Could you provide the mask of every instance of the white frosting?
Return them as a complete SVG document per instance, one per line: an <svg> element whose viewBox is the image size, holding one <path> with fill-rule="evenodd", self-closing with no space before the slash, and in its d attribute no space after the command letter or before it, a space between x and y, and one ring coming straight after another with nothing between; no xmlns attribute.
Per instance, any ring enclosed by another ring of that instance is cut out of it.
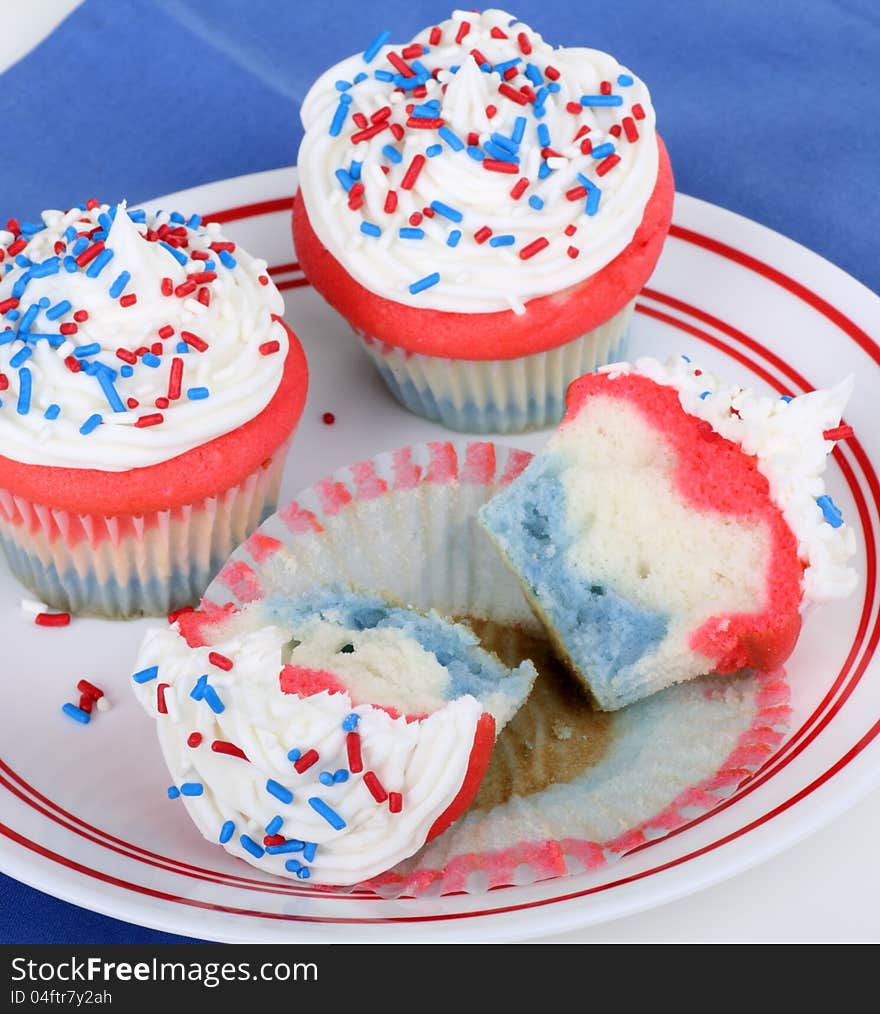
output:
<svg viewBox="0 0 880 1014"><path fill-rule="evenodd" d="M27 333L53 337L28 342L32 355L17 368L11 364L27 343L17 338L0 345L0 370L8 379L8 389L0 394L0 447L5 456L29 464L121 471L160 463L235 429L255 416L268 404L280 384L288 343L285 328L272 318L283 313L283 300L266 273L266 264L237 247L231 254L235 266L227 266L210 245L225 241L218 224L186 228L187 252L206 251L217 276L188 295L162 295L162 278L170 278L175 288L205 269L205 260L189 260L184 267L161 243L145 241L146 229L182 228L165 213L147 216L145 224L133 222L122 204L103 243L114 255L97 277L88 277L89 263L70 274L62 264L75 245L64 237L67 229L85 233L99 226L99 217L111 211L106 205L91 210L47 211L43 214L44 229L33 234L20 254L37 265L56 257L56 244L62 244L60 271L30 280L20 298L17 321L0 314L0 339L18 329L29 306L45 301ZM114 406L96 376L71 372L64 362L78 347L99 344L101 350L81 362L101 362L117 373L112 385L122 403ZM0 307L11 297L31 269L8 254L0 262ZM159 342L163 348L159 366L152 368L139 359L130 378L119 373L126 364L115 355L118 348L132 352ZM156 408L155 400L168 395L172 360L179 356L183 360L182 393L165 408ZM177 352L182 330L196 335L209 344L206 351ZM109 291L124 270L131 275L121 295L136 294L137 302L126 306ZM29 372L32 391L29 410L24 415L20 410L21 366ZM72 336L61 336L60 325L74 323L74 312L85 310L89 315ZM137 428L137 418L161 412L163 423ZM79 429L96 413L104 420L89 434ZM52 320L45 314L67 300L71 309ZM209 397L191 401L187 394L191 388L208 388ZM276 353L263 355L259 347L270 340L280 343ZM16 237L0 231L0 250L7 250ZM211 305L205 306L196 298L201 287L208 291ZM169 324L175 334L162 342L157 332ZM44 413L52 404L60 407L58 418L46 419ZM130 397L139 404L129 409Z"/></svg>
<svg viewBox="0 0 880 1014"><path fill-rule="evenodd" d="M854 384L851 377L828 390L818 390L787 400L730 385L683 357L672 357L664 364L650 358L641 358L633 365L625 363L612 364L599 370L612 376L633 372L663 385L676 388L684 411L709 423L716 432L742 447L744 452L755 457L759 469L769 482L771 495L798 540L799 554L806 567L804 575L804 601L818 602L850 595L857 582L857 573L847 564L856 551L855 533L845 523L836 528L829 524L817 499L827 496L823 476L834 442L825 439L822 433L838 425Z"/></svg>
<svg viewBox="0 0 880 1014"><path fill-rule="evenodd" d="M565 289L598 272L629 244L640 222L657 178L658 158L654 112L646 85L605 52L581 48L552 48L542 37L501 10L478 13L458 11L440 25L442 41L432 47L429 28L414 39L430 51L414 60L438 75L426 81L427 96L418 99L396 90L398 82L377 80L374 73L397 72L387 57L406 47L384 46L369 63L359 53L319 77L300 110L306 133L299 152L300 185L310 221L321 242L361 285L386 298L414 306L471 313L511 309L522 313L525 301ZM437 129L408 128L400 143L388 129L367 140L353 144L356 112L369 118L384 106L393 109L389 122L406 126L408 103L424 104L439 101L439 116L463 144L474 131L483 147L495 132L511 138L518 117L526 117L516 174L488 171L464 150L454 150ZM540 72L543 85L559 89L544 96L542 118L535 117L533 104L522 105L500 93L501 74L482 72L470 52L476 48L494 66L519 57L518 74L506 86L540 88L524 72L530 63ZM461 223L439 214L422 220L423 240L400 238L399 230L436 200L462 213ZM362 163L363 206L353 211L336 171L349 170L353 159ZM580 173L602 192L596 212L587 215L585 198L570 200L565 195L579 184ZM400 186L413 159L439 143L443 153L427 158L412 190ZM580 149L587 138L595 149L610 144L621 161L601 176L603 161ZM582 107L581 97L599 95L604 81L622 105ZM540 180L543 144L538 134L539 124L546 126L555 155L548 156L549 175ZM485 226L497 237L514 236L513 245L478 244L473 235ZM337 137L330 132L343 94L352 99ZM520 251L542 236L550 245L526 260ZM439 283L413 294L410 285L438 271ZM639 139L608 133L626 118ZM511 197L511 188L523 176L531 182L519 200ZM397 210L389 214L384 210L389 189L397 194ZM340 94L336 82L352 82L360 72L368 76ZM364 221L383 230L378 238L360 232ZM401 154L396 164L382 151L389 144ZM525 34L532 52L524 56L517 37ZM454 42L464 21L471 26L461 44ZM463 234L455 247L446 242L454 229ZM560 73L556 82L544 75L548 65ZM490 104L498 110L490 121L485 110ZM534 196L544 202L538 209L528 203ZM634 117L633 106L641 106L642 120ZM574 141L582 125L591 131ZM493 28L509 37L495 39Z"/></svg>
<svg viewBox="0 0 880 1014"><path fill-rule="evenodd" d="M305 640L290 653L290 634L278 627L269 625L204 648L190 649L175 628L157 628L147 632L136 665L138 671L158 665L158 676L133 687L143 707L157 719L161 746L175 786L203 785L201 795L180 797L205 838L218 843L223 825L231 820L236 829L224 847L231 854L279 876L302 876L284 865L292 859L309 869L308 883L345 885L358 883L384 871L414 852L425 840L433 824L455 798L464 780L482 704L469 694L444 704L421 721L408 721L366 703L354 704L349 692L321 692L305 697L282 692L279 675L285 660L300 664L306 659L343 677L342 665L354 659ZM361 773L350 773L347 779L328 786L319 781L321 773L349 769L344 723L356 714L364 771L374 772L384 790L402 794L401 812L392 812L388 800L378 803ZM277 816L282 817L281 836L318 845L311 860L302 852L254 855L241 845L243 833L262 849L266 826ZM204 673L223 704L221 713L190 694ZM299 773L288 755L291 749L318 751L319 761ZM338 830L310 805L309 798L320 798L346 825ZM217 740L236 745L247 754L248 761L211 750ZM293 792L293 802L284 803L266 789L270 779ZM210 662L209 652L217 651L235 663L228 673ZM167 714L158 712L158 684L168 684L163 693ZM201 734L202 742L194 748L186 743L193 731ZM362 684L364 670L346 673Z"/></svg>

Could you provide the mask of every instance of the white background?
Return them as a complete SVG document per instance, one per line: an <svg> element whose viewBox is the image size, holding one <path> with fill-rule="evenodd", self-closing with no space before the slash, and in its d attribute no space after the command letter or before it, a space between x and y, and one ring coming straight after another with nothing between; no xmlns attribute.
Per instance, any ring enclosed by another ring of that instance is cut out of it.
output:
<svg viewBox="0 0 880 1014"><path fill-rule="evenodd" d="M783 854L753 870L690 897L648 912L593 928L546 939L561 942L602 942L745 941L880 942L880 867L877 836L880 831L880 791L876 791L840 819ZM75 0L3 0L0 39L0 72L9 67L54 28L65 15L79 5ZM14 194L6 194L4 212L14 213ZM15 89L14 69L4 81L5 88Z"/></svg>

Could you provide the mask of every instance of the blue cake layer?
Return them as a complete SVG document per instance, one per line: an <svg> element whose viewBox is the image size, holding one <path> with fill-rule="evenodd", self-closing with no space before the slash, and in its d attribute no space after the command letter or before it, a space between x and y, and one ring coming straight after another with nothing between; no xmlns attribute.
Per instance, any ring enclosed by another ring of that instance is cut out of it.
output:
<svg viewBox="0 0 880 1014"><path fill-rule="evenodd" d="M669 616L635 605L606 585L574 570L568 557L573 539L566 520L564 488L558 476L558 459L546 454L532 462L519 478L480 510L480 520L522 582L529 597L601 708L612 711L643 696L633 665L657 648L668 632Z"/></svg>
<svg viewBox="0 0 880 1014"><path fill-rule="evenodd" d="M381 628L396 628L412 638L425 650L432 653L449 674L448 701L468 694L481 701L500 692L521 704L528 696L535 673L530 665L511 671L495 656L481 648L477 637L464 625L450 622L434 612L426 614L391 604L379 596L362 594L343 589L322 588L296 599L273 596L262 600L259 606L260 618L293 631L315 616L346 629L358 631ZM340 649L345 641L343 636L340 641Z"/></svg>

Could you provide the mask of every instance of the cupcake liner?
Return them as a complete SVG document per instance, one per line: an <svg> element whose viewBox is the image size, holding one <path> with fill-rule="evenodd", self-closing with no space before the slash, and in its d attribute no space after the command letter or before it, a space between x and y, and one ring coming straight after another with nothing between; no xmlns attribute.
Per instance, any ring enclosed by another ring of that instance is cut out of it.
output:
<svg viewBox="0 0 880 1014"><path fill-rule="evenodd" d="M575 379L602 366L625 358L629 328L635 304L633 299L611 319L587 334L550 350L512 359L484 360L453 359L410 352L358 331L366 352L378 369L390 391L399 402L416 414L438 422L451 429L477 433L514 433L556 425L563 416L566 389Z"/></svg>
<svg viewBox="0 0 880 1014"><path fill-rule="evenodd" d="M486 776L470 809L447 831L402 864L359 888L390 897L481 891L504 885L528 883L604 865L714 809L771 756L787 733L789 690L783 673L707 677L674 687L613 714L594 712L554 656L518 585L475 520L478 507L523 470L532 455L486 442L440 442L404 448L351 466L312 486L268 520L231 557L207 591L202 607L209 611L275 594L298 595L319 584L344 584L385 594L421 609L431 608L471 623L481 639L509 665L529 656L540 672L530 699L499 737Z"/></svg>
<svg viewBox="0 0 880 1014"><path fill-rule="evenodd" d="M15 577L44 603L65 611L116 618L167 613L182 606L194 604L232 551L276 508L287 443L240 483L197 503L135 515L104 516L72 513L36 503L0 488L0 543Z"/></svg>

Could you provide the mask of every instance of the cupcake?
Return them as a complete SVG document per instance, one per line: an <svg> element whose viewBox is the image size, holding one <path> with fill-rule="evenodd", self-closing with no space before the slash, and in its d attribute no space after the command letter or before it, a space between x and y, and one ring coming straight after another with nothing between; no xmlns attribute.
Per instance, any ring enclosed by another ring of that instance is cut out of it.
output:
<svg viewBox="0 0 880 1014"><path fill-rule="evenodd" d="M553 48L531 29L499 10L460 12L402 46L389 45L390 32L382 32L365 50L327 71L312 87L301 108L305 132L299 155L299 190L294 201L293 230L298 259L311 284L348 320L395 397L409 409L454 429L478 432L515 432L557 423L563 414L565 389L576 377L623 356L636 296L652 272L669 227L674 187L668 156L655 128L654 110L645 84L608 54L584 48Z"/></svg>
<svg viewBox="0 0 880 1014"><path fill-rule="evenodd" d="M275 507L286 448L304 405L308 374L301 346L282 321L283 300L260 262L223 237L219 227L175 212L151 214L90 202L66 212L47 210L37 224L10 222L0 238L0 540L13 573L39 599L61 610L114 617L159 614L196 601L226 557Z"/></svg>
<svg viewBox="0 0 880 1014"><path fill-rule="evenodd" d="M567 415L560 429L518 478L480 510L480 521L515 574L559 653L601 709L615 710L676 683L708 673L731 673L748 667L767 672L779 668L795 648L806 604L851 594L857 578L848 562L855 550L855 537L824 488L822 476L833 441L847 431L837 428L852 382L792 399L767 397L722 382L683 357L664 366L652 359L617 365L577 381L569 391Z"/></svg>
<svg viewBox="0 0 880 1014"><path fill-rule="evenodd" d="M374 595L320 588L300 598L268 597L241 610L185 613L173 627L149 631L141 649L132 683L144 708L157 719L161 746L173 780L168 797L182 800L203 835L232 854L274 874L326 885L353 885L383 873L449 827L471 802L483 777L497 735L527 697L537 672L529 661L510 669L481 647L472 631L432 613L421 614Z"/></svg>

